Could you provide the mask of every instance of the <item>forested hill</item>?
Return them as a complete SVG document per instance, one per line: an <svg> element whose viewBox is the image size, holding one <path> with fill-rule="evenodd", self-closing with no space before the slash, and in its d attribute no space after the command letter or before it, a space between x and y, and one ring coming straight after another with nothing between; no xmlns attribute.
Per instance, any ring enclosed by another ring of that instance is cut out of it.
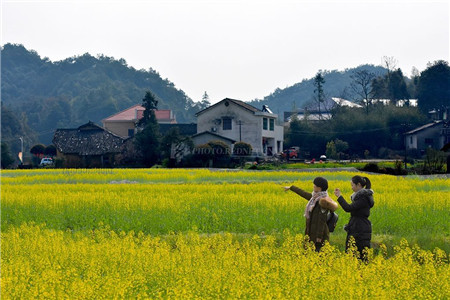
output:
<svg viewBox="0 0 450 300"><path fill-rule="evenodd" d="M47 58L41 58L37 52L28 50L22 45L7 44L2 47L1 58L1 63L2 114L7 112L19 118L22 123L21 128L33 128L34 134L23 134L36 137L28 139L30 143L39 141L45 144L50 144L55 128L66 128L78 126L90 120L99 123L104 118L119 111L141 102L146 90L150 90L159 98L158 109L170 109L174 111L178 122L194 122L194 115L202 108L200 103L194 101L167 79L163 79L155 70L137 70L127 65L125 60L99 55L95 57L87 53L83 55L69 58L61 61L52 62ZM7 140L12 130L9 125L2 122L2 140Z"/></svg>
<svg viewBox="0 0 450 300"><path fill-rule="evenodd" d="M261 99L254 100L249 103L259 108L263 105L268 105L273 112L280 114L281 117L285 111L291 111L294 109L292 108L299 109L312 104L314 96L314 78L309 79L303 79L302 81L284 89L277 88L273 93ZM358 99L350 87L352 82L351 76L358 71L365 70L378 76L384 76L388 70L380 66L366 65L362 65L355 68L349 69L342 71L323 71L323 74L325 82L323 86L326 97L338 97L350 100L354 100Z"/></svg>

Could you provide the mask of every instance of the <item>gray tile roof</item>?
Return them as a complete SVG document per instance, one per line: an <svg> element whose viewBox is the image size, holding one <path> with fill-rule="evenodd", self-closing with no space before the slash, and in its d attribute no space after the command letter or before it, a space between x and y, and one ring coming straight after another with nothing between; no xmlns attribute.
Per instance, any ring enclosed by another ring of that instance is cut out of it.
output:
<svg viewBox="0 0 450 300"><path fill-rule="evenodd" d="M110 153L120 153L124 139L91 122L87 123L75 129L57 129L54 134L53 143L58 150L59 151L64 154L89 155L102 155Z"/></svg>

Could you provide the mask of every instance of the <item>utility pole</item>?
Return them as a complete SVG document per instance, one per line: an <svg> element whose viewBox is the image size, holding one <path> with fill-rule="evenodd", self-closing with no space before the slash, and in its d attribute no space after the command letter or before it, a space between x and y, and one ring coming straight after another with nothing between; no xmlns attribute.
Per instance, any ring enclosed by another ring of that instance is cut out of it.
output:
<svg viewBox="0 0 450 300"><path fill-rule="evenodd" d="M402 123L403 131L403 136L405 151L404 163L405 165L405 170L407 170L407 138L406 133L408 132L408 128L412 125L408 123Z"/></svg>
<svg viewBox="0 0 450 300"><path fill-rule="evenodd" d="M19 138L21 142L21 155L20 160L21 158L21 164L23 164L23 137L19 137Z"/></svg>
<svg viewBox="0 0 450 300"><path fill-rule="evenodd" d="M241 135L241 131L242 121L240 120L238 121L239 129L239 137L240 135L239 140L242 141Z"/></svg>

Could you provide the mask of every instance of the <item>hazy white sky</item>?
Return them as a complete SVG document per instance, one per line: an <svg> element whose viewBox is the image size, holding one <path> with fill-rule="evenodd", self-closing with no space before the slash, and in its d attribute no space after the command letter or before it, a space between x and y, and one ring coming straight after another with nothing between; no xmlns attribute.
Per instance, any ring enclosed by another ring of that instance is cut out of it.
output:
<svg viewBox="0 0 450 300"><path fill-rule="evenodd" d="M405 75L410 75L413 66L423 72L427 63L440 59L449 60L449 28L450 0L432 1L397 0L387 1L341 1L237 0L94 1L13 1L1 0L1 43L19 43L54 61L88 52L93 55L101 54L125 59L129 65L139 69L155 69L164 78L168 79L195 101L199 101L206 90L212 103L228 97L246 101L267 96L278 87L284 88L307 78L313 77L319 69L328 70L351 68L366 63L380 65L383 56L394 56Z"/></svg>

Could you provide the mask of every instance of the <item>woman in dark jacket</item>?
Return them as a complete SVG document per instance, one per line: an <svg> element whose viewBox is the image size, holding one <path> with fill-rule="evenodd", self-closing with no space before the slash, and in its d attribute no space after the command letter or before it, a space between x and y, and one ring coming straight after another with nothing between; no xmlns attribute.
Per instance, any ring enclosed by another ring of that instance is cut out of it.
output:
<svg viewBox="0 0 450 300"><path fill-rule="evenodd" d="M370 209L374 206L373 191L371 188L371 181L366 177L354 176L351 181L351 185L354 192L351 196L351 204L348 204L344 198L342 197L340 189L335 189L334 193L337 198L337 200L345 212L351 212L351 217L348 224L343 228L347 231L346 248L347 251L349 245L348 244L350 236L354 237L357 248L361 256L364 248L370 248L370 244L372 231L372 225L368 218L370 215Z"/></svg>
<svg viewBox="0 0 450 300"><path fill-rule="evenodd" d="M327 224L327 215L329 211L333 211L337 209L337 204L328 197L327 188L328 190L328 183L326 179L322 177L316 177L313 182L313 192L311 193L305 191L300 188L293 185L284 187L285 191L291 190L308 201L306 206L304 215L306 219L305 235L309 236L309 238L315 245L316 251L319 252L325 241L329 241L329 230Z"/></svg>

